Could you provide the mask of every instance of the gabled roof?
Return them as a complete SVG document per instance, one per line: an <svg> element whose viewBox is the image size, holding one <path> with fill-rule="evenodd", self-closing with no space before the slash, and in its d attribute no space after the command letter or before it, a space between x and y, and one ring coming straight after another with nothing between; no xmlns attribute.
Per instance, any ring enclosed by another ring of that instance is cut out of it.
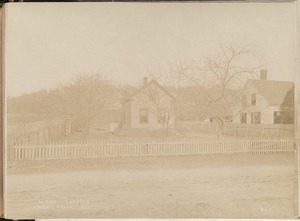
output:
<svg viewBox="0 0 300 221"><path fill-rule="evenodd" d="M129 96L123 100L123 103L125 103L132 99L133 97L141 92L147 88L151 85L154 84L156 86L171 98L174 99L176 98L167 90L162 86L155 80L151 80L150 82L145 85Z"/></svg>
<svg viewBox="0 0 300 221"><path fill-rule="evenodd" d="M249 79L246 83L246 87L250 85L251 85L257 89L260 94L264 97L269 104L270 105L280 105L283 101L287 92L294 86L294 82L284 81L265 80L261 80Z"/></svg>

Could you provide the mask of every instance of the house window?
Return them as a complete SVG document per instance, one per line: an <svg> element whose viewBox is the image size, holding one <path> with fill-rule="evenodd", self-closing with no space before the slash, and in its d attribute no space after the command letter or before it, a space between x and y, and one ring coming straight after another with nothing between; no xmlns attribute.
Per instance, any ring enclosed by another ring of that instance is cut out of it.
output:
<svg viewBox="0 0 300 221"><path fill-rule="evenodd" d="M251 105L254 106L256 105L256 94L251 94Z"/></svg>
<svg viewBox="0 0 300 221"><path fill-rule="evenodd" d="M242 100L242 107L246 107L247 105L247 96L245 95L243 95Z"/></svg>
<svg viewBox="0 0 300 221"><path fill-rule="evenodd" d="M252 112L251 115L251 123L254 124L260 124L261 122L261 113L259 112Z"/></svg>
<svg viewBox="0 0 300 221"><path fill-rule="evenodd" d="M281 116L281 111L274 111L274 124L280 124L281 123L280 114Z"/></svg>
<svg viewBox="0 0 300 221"><path fill-rule="evenodd" d="M247 123L247 113L241 113L240 116L240 123Z"/></svg>
<svg viewBox="0 0 300 221"><path fill-rule="evenodd" d="M148 122L148 110L144 108L141 108L140 111L140 123L143 124L147 124Z"/></svg>
<svg viewBox="0 0 300 221"><path fill-rule="evenodd" d="M166 119L166 117L165 110L159 109L161 110L158 110L157 118L157 122L161 124L165 123Z"/></svg>

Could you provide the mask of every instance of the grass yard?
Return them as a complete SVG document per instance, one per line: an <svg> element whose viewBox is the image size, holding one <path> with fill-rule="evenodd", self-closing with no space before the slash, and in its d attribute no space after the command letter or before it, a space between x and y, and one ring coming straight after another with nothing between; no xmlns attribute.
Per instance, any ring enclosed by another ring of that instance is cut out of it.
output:
<svg viewBox="0 0 300 221"><path fill-rule="evenodd" d="M139 157L124 157L72 160L10 162L8 166L7 186L8 190L7 201L7 217L12 218L127 218L290 218L294 217L294 155L289 153L263 155L255 154L241 154L206 156Z"/></svg>

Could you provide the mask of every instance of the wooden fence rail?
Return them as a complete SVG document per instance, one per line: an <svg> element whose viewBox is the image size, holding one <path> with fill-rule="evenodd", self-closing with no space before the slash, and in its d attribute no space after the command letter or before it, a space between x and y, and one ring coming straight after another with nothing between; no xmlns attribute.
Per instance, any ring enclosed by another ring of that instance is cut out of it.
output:
<svg viewBox="0 0 300 221"><path fill-rule="evenodd" d="M225 123L222 132L223 135L227 135L237 137L241 137L255 139L294 139L294 125L274 124L243 124ZM209 133L217 133L218 129L218 125L214 123L194 123L178 122L175 127L179 129L199 131Z"/></svg>
<svg viewBox="0 0 300 221"><path fill-rule="evenodd" d="M47 142L58 140L63 137L71 133L71 123L70 119L53 119L49 120L44 120L40 121L21 124L8 124L7 129L8 138L10 142L18 143L26 145L33 144L41 144Z"/></svg>
<svg viewBox="0 0 300 221"><path fill-rule="evenodd" d="M246 153L267 153L290 152L294 151L294 140L284 140L282 141L214 141L197 143L199 142L185 142L153 143L116 143L84 144L38 145L26 146L22 145L13 147L15 160L39 160L62 159L91 158L100 157L127 156L153 156L176 155L186 155L209 154L223 154Z"/></svg>

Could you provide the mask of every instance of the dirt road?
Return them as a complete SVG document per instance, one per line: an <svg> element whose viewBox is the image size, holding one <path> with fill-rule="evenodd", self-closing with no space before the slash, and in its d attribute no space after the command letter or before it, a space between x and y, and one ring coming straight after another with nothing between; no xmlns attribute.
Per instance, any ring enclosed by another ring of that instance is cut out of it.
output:
<svg viewBox="0 0 300 221"><path fill-rule="evenodd" d="M10 164L8 180L7 217L12 218L292 218L294 214L294 177L293 154L254 155L244 155L215 156L201 156L125 158L108 158L71 161L26 162Z"/></svg>

